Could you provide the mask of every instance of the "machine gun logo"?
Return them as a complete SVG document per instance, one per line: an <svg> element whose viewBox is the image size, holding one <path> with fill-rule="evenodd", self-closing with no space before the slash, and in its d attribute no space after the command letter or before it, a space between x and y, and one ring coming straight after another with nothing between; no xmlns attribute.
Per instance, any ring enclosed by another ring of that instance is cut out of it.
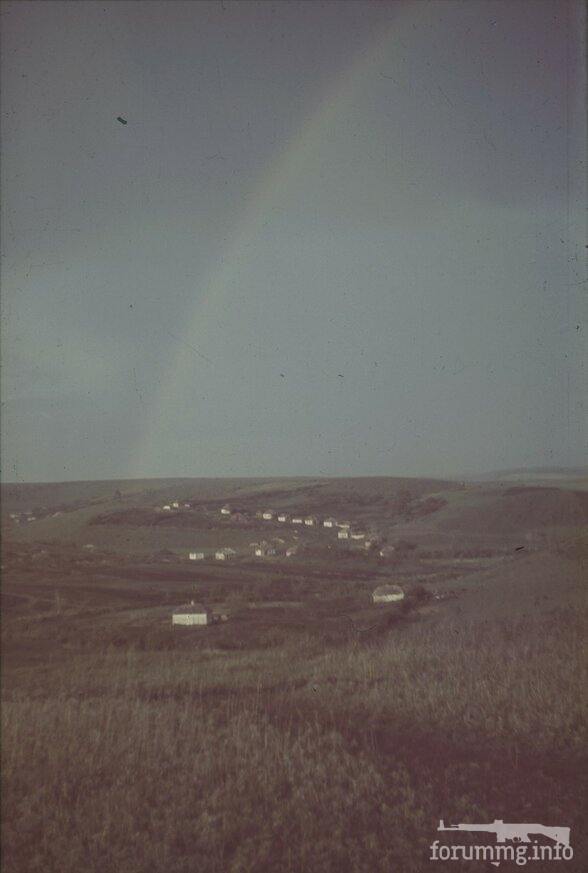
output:
<svg viewBox="0 0 588 873"><path fill-rule="evenodd" d="M466 831L495 833L497 843L503 843L509 840L519 843L531 843L530 834L538 834L547 837L555 842L566 846L570 845L570 827L551 827L536 823L506 823L502 820L496 820L492 823L484 824L461 824L445 826L443 820L439 821L438 831Z"/></svg>

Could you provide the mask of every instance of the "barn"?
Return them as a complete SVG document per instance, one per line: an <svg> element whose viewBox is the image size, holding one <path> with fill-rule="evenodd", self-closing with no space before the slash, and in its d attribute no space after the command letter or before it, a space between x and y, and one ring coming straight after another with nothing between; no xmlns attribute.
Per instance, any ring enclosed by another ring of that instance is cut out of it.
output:
<svg viewBox="0 0 588 873"><path fill-rule="evenodd" d="M213 620L213 615L211 610L207 607L193 601L188 605L179 607L174 610L172 617L172 624L177 625L202 626L211 624Z"/></svg>
<svg viewBox="0 0 588 873"><path fill-rule="evenodd" d="M381 603L396 602L404 599L405 594L403 590L400 586L393 584L381 585L373 591L372 597L374 603Z"/></svg>

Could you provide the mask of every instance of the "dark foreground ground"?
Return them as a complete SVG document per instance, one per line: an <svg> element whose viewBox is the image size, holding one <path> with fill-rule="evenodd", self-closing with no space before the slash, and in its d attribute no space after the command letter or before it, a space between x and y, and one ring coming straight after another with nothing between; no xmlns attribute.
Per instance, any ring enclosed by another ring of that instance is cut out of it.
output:
<svg viewBox="0 0 588 873"><path fill-rule="evenodd" d="M586 764L586 540L580 526L555 529L545 494L522 496L544 523L500 532L502 521L486 491L448 496L437 523L389 515L389 542L414 534L412 548L386 563L374 557L312 547L293 561L256 562L246 557L225 568L208 561L196 568L179 559L104 547L85 553L75 537L31 535L34 526L5 527L3 605L3 792L5 872L171 873L265 871L360 871L491 870L489 862L431 862L430 843L494 843L493 836L438 834L438 822L532 822L571 827L572 861L528 861L530 870L588 870L584 796ZM195 595L229 619L205 629L171 629L171 608ZM371 604L373 586L385 580L402 582L406 601L382 607ZM493 519L493 537L482 542L474 513ZM353 512L352 498L335 494L341 511ZM454 507L467 506L470 529ZM89 513L80 490L76 512ZM521 869L513 862L501 862L500 869Z"/></svg>

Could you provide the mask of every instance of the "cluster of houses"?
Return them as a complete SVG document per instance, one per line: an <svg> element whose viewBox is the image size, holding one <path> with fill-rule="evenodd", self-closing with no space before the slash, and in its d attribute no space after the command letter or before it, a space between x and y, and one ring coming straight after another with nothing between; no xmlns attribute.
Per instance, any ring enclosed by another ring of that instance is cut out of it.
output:
<svg viewBox="0 0 588 873"><path fill-rule="evenodd" d="M339 521L331 516L322 519L317 516L266 509L255 513L255 517L264 521L285 524L289 524L315 529L322 528L336 531L338 540L356 543L365 549L371 551L382 545L377 536L354 528L350 521ZM255 557L263 558L281 556L291 557L298 553L299 548L296 544L284 548L284 540L277 538L269 542L264 540L250 544ZM244 509L235 509L229 505L223 505L220 510L221 516L234 520L251 519ZM214 551L214 559L220 561L228 561L237 557L237 553L234 549L227 547ZM205 551L194 550L189 552L188 556L190 561L201 561L207 558ZM382 546L379 550L380 557L389 557L394 550L394 546ZM163 510L175 510L182 508L179 501L173 501L163 507ZM189 507L190 503L183 506Z"/></svg>
<svg viewBox="0 0 588 873"><path fill-rule="evenodd" d="M298 550L298 546L291 546L284 549L280 548L278 544L264 541L257 543L252 543L251 546L255 557L274 557L280 555L290 557L296 554ZM214 553L214 559L220 561L229 561L237 556L237 551L229 547L217 549ZM206 553L202 551L190 551L188 555L189 561L202 561L206 559Z"/></svg>
<svg viewBox="0 0 588 873"><path fill-rule="evenodd" d="M209 607L191 600L190 604L178 607L172 614L172 624L177 625L203 627L227 620L228 615L216 615ZM400 586L393 584L385 584L376 588L372 594L372 600L374 604L384 604L402 601L405 596L405 592Z"/></svg>
<svg viewBox="0 0 588 873"><path fill-rule="evenodd" d="M339 521L331 516L321 519L315 515L293 514L282 511L276 511L272 509L268 509L256 514L263 520L312 528L320 527L337 530L337 536L339 540L362 541L365 549L374 549L378 544L377 537L368 535L365 531L354 529L349 521ZM231 517L236 513L228 504L220 509L221 515Z"/></svg>
<svg viewBox="0 0 588 873"><path fill-rule="evenodd" d="M221 561L227 561L237 556L237 551L229 547L226 547L215 551L214 555L215 559ZM190 551L188 556L191 561L205 560L206 555L203 551Z"/></svg>
<svg viewBox="0 0 588 873"><path fill-rule="evenodd" d="M158 509L159 511L170 512L179 510L183 508L186 509L191 509L192 505L188 502L181 502L176 500L163 505Z"/></svg>
<svg viewBox="0 0 588 873"><path fill-rule="evenodd" d="M394 552L394 546L383 546L377 534L367 532L353 526L350 521L338 520L331 516L321 518L316 515L267 509L255 512L254 517L263 521L312 529L325 529L335 532L338 540L359 546L368 551L378 550L381 557L388 557ZM299 549L298 545L284 546L284 540L277 538L269 542L264 540L250 544L255 557L262 558L281 556L290 557L295 555ZM253 516L245 510L225 504L220 509L220 515L232 521L243 521L250 522ZM191 503L177 499L156 508L158 512L174 512L193 508ZM237 557L237 551L229 546L214 551L214 559L218 561L229 561ZM193 561L205 561L209 555L201 550L194 549L188 552L188 560Z"/></svg>

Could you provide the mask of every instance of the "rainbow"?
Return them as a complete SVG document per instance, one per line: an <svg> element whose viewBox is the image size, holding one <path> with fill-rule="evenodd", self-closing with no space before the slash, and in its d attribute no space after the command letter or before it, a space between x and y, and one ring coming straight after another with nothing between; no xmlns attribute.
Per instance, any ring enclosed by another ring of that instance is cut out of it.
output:
<svg viewBox="0 0 588 873"><path fill-rule="evenodd" d="M386 69L396 30L389 24L372 44L359 50L348 67L323 92L316 108L270 165L236 225L232 237L218 266L209 278L204 292L195 303L193 311L186 320L186 327L177 344L172 364L162 380L148 425L134 453L131 476L139 478L153 469L154 460L164 444L163 433L176 410L181 407L194 366L194 353L206 357L199 349L205 346L207 328L221 307L230 303L230 290L246 268L257 238L272 211L279 203L288 203L288 194L309 167L313 158L334 123L352 109L374 72Z"/></svg>

